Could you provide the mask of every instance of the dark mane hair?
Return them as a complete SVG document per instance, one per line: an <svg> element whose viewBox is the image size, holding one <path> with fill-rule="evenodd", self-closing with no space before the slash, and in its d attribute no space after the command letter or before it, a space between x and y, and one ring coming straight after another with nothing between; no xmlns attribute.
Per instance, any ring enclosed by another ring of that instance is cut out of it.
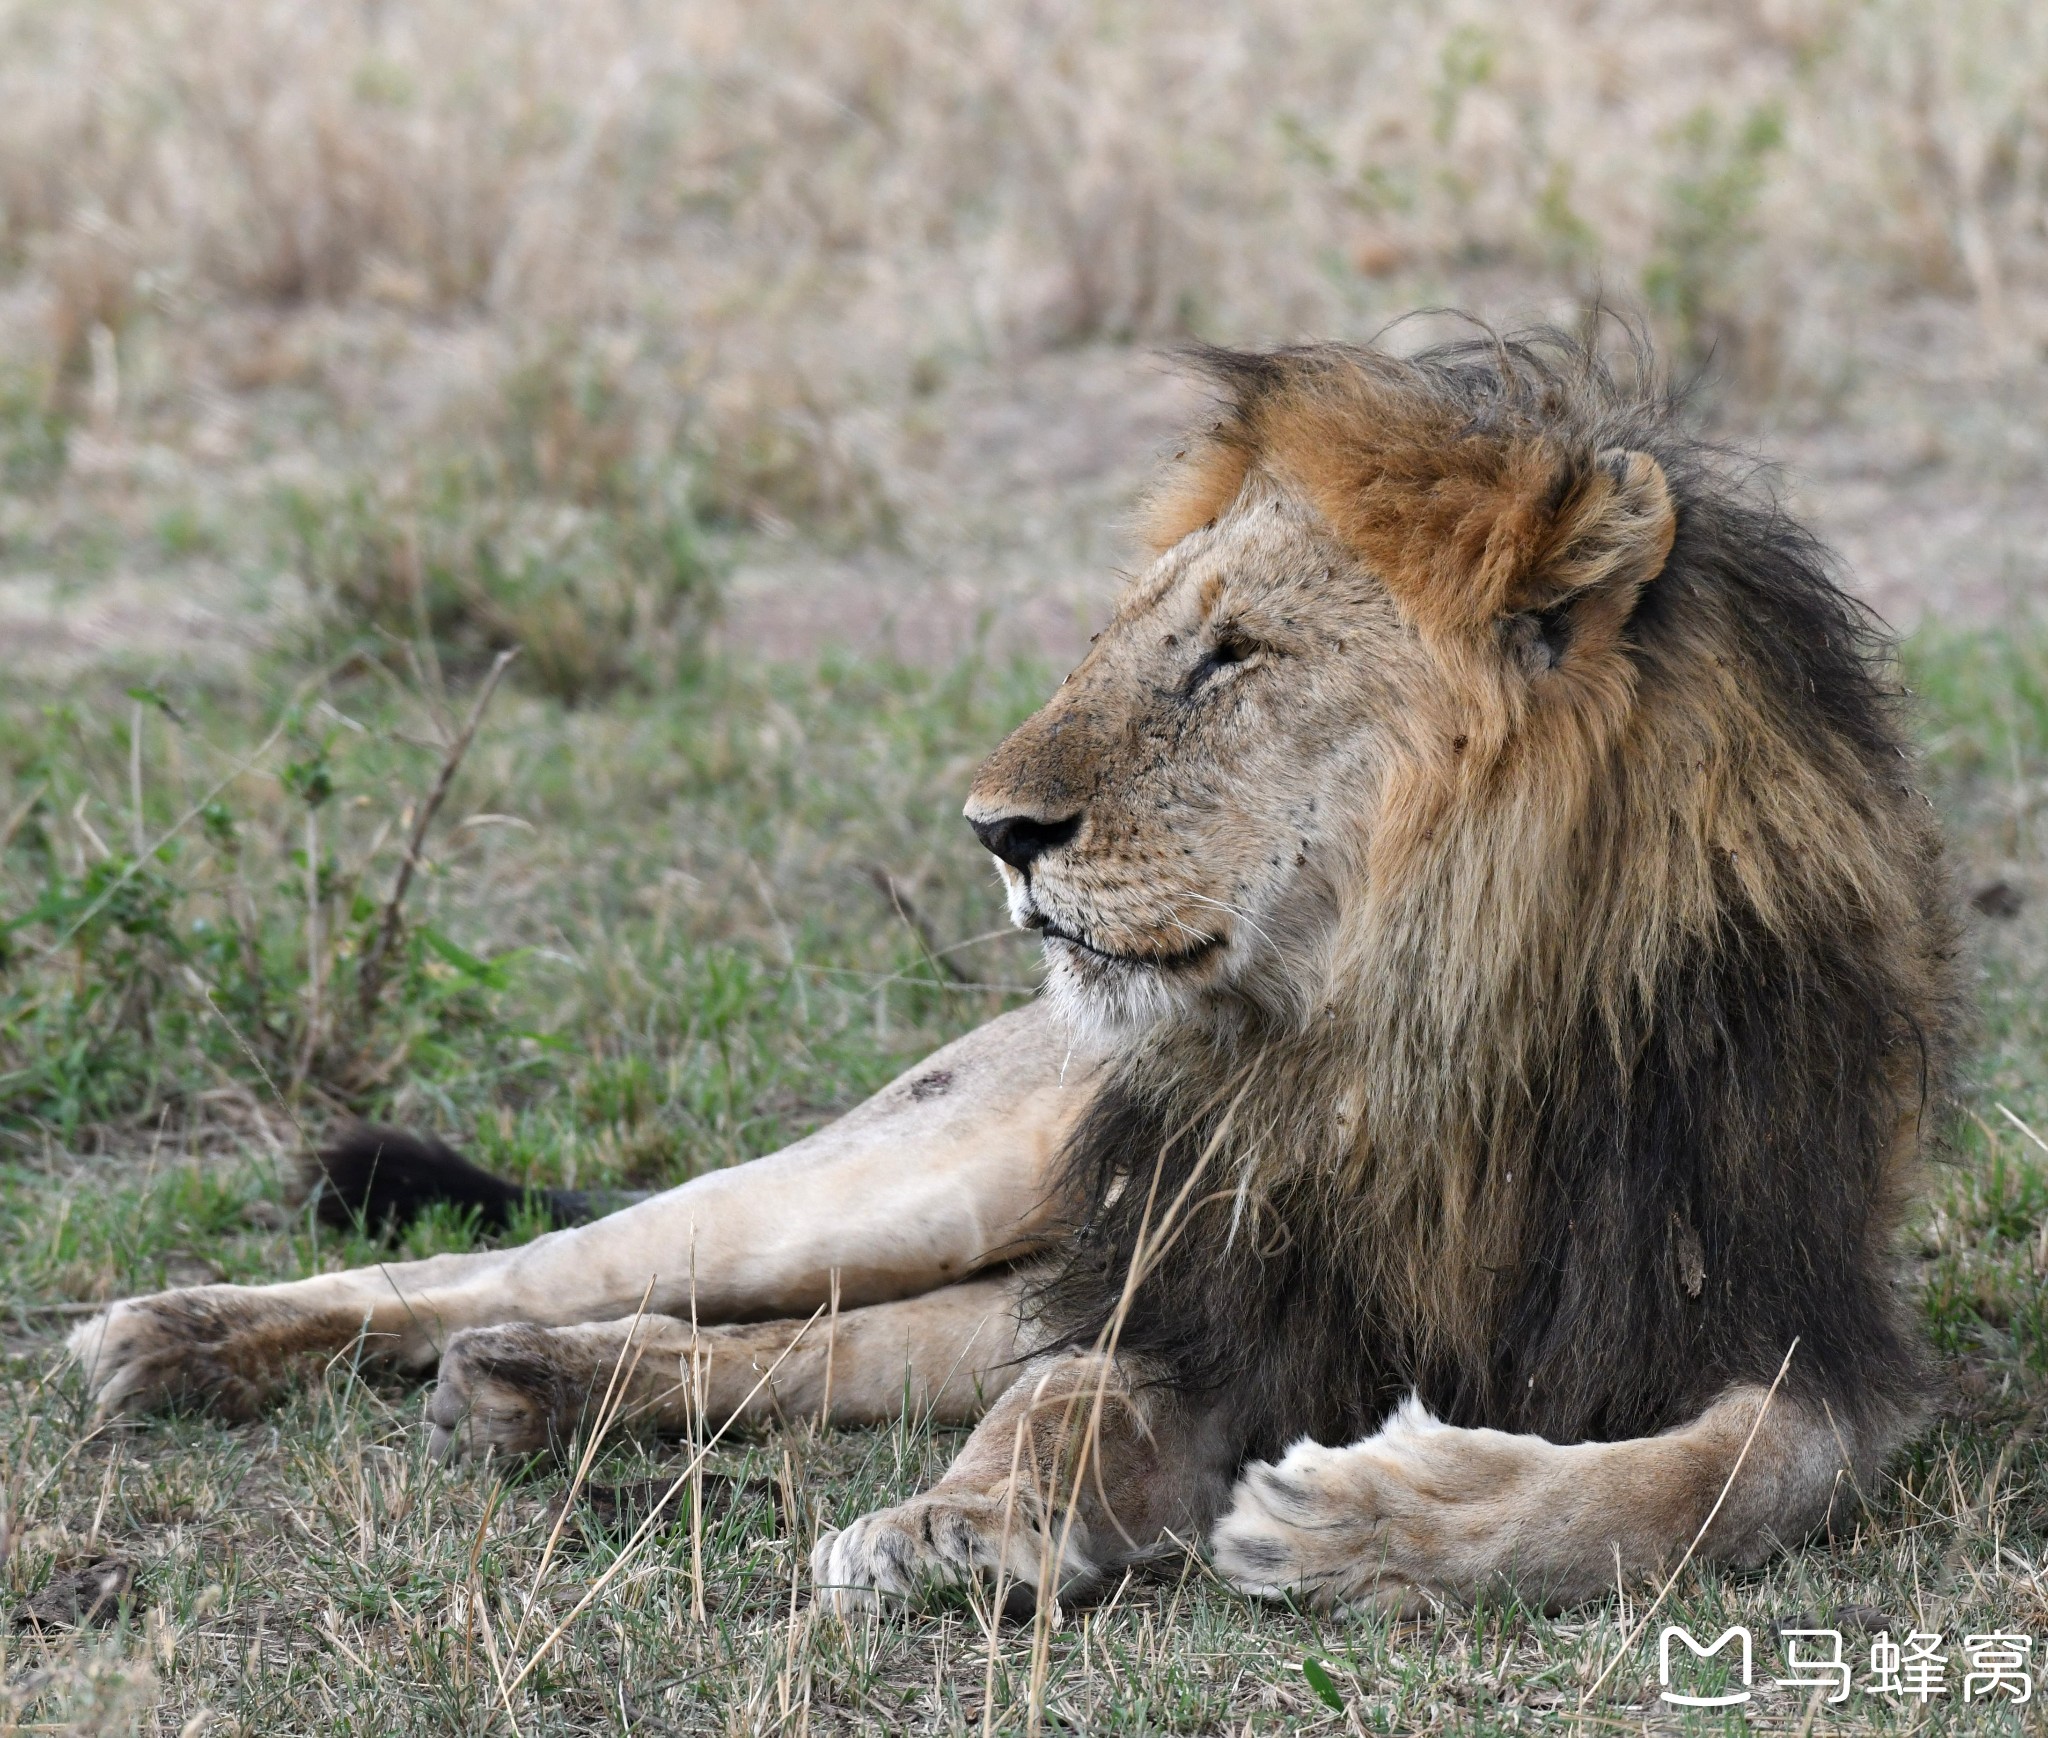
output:
<svg viewBox="0 0 2048 1738"><path fill-rule="evenodd" d="M1483 771L1412 769L1428 824L1372 844L1373 886L1351 890L1336 979L1299 1024L1253 1010L1154 1032L1118 1061L1067 1143L1064 1180L1078 1220L1035 1305L1065 1341L1113 1341L1174 1387L1224 1392L1243 1454L1269 1455L1304 1433L1332 1442L1362 1435L1410 1390L1447 1421L1575 1441L1652 1434L1688 1419L1733 1383L1769 1383L1796 1340L1786 1383L1845 1419L1912 1413L1924 1384L1916 1336L1890 1282L1891 1240L1917 1166L1944 1126L1960 1010L1951 901L1930 813L1913 789L1889 650L1873 618L1838 586L1825 549L1684 424L1642 357L1624 383L1581 341L1548 332L1456 342L1405 360L1347 346L1200 358L1226 402L1161 493L1154 544L1218 516L1254 470L1307 497L1373 572L1437 561L1430 465L1496 476L1501 451L1539 451L1569 480L1617 449L1654 455L1676 508L1675 540L1614 641L1628 703L1613 728L1532 714Z"/></svg>

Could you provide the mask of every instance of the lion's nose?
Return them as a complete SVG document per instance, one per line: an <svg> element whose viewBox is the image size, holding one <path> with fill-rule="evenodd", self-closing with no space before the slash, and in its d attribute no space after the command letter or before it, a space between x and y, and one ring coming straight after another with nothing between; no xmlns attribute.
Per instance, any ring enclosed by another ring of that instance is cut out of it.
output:
<svg viewBox="0 0 2048 1738"><path fill-rule="evenodd" d="M1035 859L1045 852L1072 840L1079 831L1082 817L1078 813L1061 819L1047 820L1021 814L1002 816L987 820L970 817L970 824L983 846L1000 859L1020 871L1027 871Z"/></svg>

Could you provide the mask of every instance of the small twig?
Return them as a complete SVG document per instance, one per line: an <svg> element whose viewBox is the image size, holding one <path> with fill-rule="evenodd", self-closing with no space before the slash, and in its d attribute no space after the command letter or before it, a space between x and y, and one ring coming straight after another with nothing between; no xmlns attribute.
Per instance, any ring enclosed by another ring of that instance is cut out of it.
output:
<svg viewBox="0 0 2048 1738"><path fill-rule="evenodd" d="M131 826L134 851L138 858L143 854L147 841L144 806L143 746L144 710L139 700L132 705L130 745Z"/></svg>
<svg viewBox="0 0 2048 1738"><path fill-rule="evenodd" d="M538 1604L545 1577L581 1489L626 1397L621 1378L629 1388L645 1347L636 1344L636 1336L659 1275L651 1274L617 1355L598 1414L596 1428L589 1433L542 1552L541 1559L508 1648L515 1656L523 1641L529 1617ZM505 1703L509 1717L511 1710L508 1692ZM629 1350L633 1355L630 1367L626 1362Z"/></svg>
<svg viewBox="0 0 2048 1738"><path fill-rule="evenodd" d="M0 850L4 850L12 841L16 833L45 795L49 781L44 779L32 787L28 795L0 826Z"/></svg>
<svg viewBox="0 0 2048 1738"><path fill-rule="evenodd" d="M481 1634L508 1723L515 1738L523 1738L506 1682L504 1665L488 1612L488 1604L480 1586L472 1579L469 1594L475 1614L481 1625Z"/></svg>
<svg viewBox="0 0 2048 1738"><path fill-rule="evenodd" d="M319 1048L323 1010L322 888L321 890L318 809L309 805L305 813L305 879L306 883L307 1013L299 1061L292 1078L292 1095L296 1097Z"/></svg>
<svg viewBox="0 0 2048 1738"><path fill-rule="evenodd" d="M2044 1152L2048 1152L2048 1140L2046 1140L2007 1106L2001 1102L1996 1107L2002 1115L2030 1141Z"/></svg>
<svg viewBox="0 0 2048 1738"><path fill-rule="evenodd" d="M481 1620L483 1636L495 1679L501 1692L507 1717L516 1738L520 1738L520 1729L506 1690L503 1666L489 1618L487 1606L478 1575L478 1568L489 1525L507 1488L502 1479L494 1483L472 1541L465 1578L469 1596L465 1610L465 1656L471 1651L470 1638L477 1620Z"/></svg>
<svg viewBox="0 0 2048 1738"><path fill-rule="evenodd" d="M1067 1500L1056 1543L1048 1526L1041 1547L1039 1596L1034 1613L1026 1712L1028 1733L1042 1731L1058 1569L1065 1564L1086 1480L1091 1474L1110 1518L1131 1548L1138 1543L1117 1523L1103 1486L1099 1449L1109 1381L1118 1354L1121 1335L1142 1281L1186 1229L1185 1210L1208 1164L1226 1140L1249 1085L1240 1086L1155 1230L1152 1217L1163 1175L1167 1144L1161 1144L1121 1296L1095 1342L1098 1367L1086 1421L1075 1455ZM1046 1512L1049 1518L1058 1505L1059 1468L1056 1458L1049 1470ZM1063 1440L1072 1425L1082 1391L1078 1389L1068 1399L1059 1428ZM1053 1601L1044 1598L1045 1583L1052 1583Z"/></svg>
<svg viewBox="0 0 2048 1738"><path fill-rule="evenodd" d="M313 1145L254 1046L220 1007L214 998L214 987L188 964L182 968L193 985L197 987L208 1009L220 1022L251 1064L269 1092L279 1111L291 1125L303 1148Z"/></svg>
<svg viewBox="0 0 2048 1738"><path fill-rule="evenodd" d="M905 972L872 972L855 968L799 963L795 971L823 978L850 979L864 983L871 989L900 984L951 993L990 992L1028 997L1038 994L1040 986L1036 984L977 978L966 978L956 982L932 977L917 977Z"/></svg>
<svg viewBox="0 0 2048 1738"><path fill-rule="evenodd" d="M358 980L358 1003L364 1017L374 1009L382 985L386 961L402 930L404 902L420 860L424 840L482 720L483 714L506 669L519 654L516 646L498 654L485 678L464 724L446 750L437 778L417 815L390 895L382 910L377 935L363 961Z"/></svg>
<svg viewBox="0 0 2048 1738"><path fill-rule="evenodd" d="M694 1446L704 1434L707 1366L700 1358L700 1343L697 1286L697 1226L692 1221L689 1250L690 1277L689 1294L691 1336L688 1357L689 1379L688 1403L690 1443ZM702 1466L703 1454L694 1455L691 1464L691 1612L693 1621L702 1627L707 1617L704 1599Z"/></svg>
<svg viewBox="0 0 2048 1738"><path fill-rule="evenodd" d="M828 1300L829 1310L822 1399L819 1413L818 1426L821 1431L829 1426L835 1361L836 1335L840 1310L841 1286L841 1269L835 1265L829 1269L829 1285Z"/></svg>
<svg viewBox="0 0 2048 1738"><path fill-rule="evenodd" d="M1033 932L1009 924L1000 928L964 938L938 950L935 957L948 958L965 950L999 940L1027 942L1035 946L1042 946L1042 938Z"/></svg>
<svg viewBox="0 0 2048 1738"><path fill-rule="evenodd" d="M956 983L964 983L967 975L947 955L951 950L943 948L906 888L884 867L878 864L869 866L868 872L870 880L916 939L927 961L935 971L942 972Z"/></svg>

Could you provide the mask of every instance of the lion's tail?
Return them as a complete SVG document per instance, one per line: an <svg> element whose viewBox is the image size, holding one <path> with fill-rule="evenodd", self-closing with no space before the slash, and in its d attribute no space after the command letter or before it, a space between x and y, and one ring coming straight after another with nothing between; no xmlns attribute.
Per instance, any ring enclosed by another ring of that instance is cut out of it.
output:
<svg viewBox="0 0 2048 1738"><path fill-rule="evenodd" d="M484 1171L437 1138L372 1124L356 1124L314 1155L308 1167L317 1217L328 1225L391 1235L439 1203L477 1214L479 1230L505 1231L517 1214L542 1213L556 1228L586 1222L645 1197L628 1192L556 1189L515 1184Z"/></svg>

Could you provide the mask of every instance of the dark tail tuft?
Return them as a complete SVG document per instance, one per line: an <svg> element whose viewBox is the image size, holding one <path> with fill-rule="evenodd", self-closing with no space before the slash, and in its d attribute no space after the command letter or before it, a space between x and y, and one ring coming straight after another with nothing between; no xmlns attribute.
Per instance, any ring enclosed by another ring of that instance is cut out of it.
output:
<svg viewBox="0 0 2048 1738"><path fill-rule="evenodd" d="M362 1123L348 1130L314 1157L312 1179L318 1189L315 1213L322 1222L345 1230L359 1225L386 1236L402 1229L435 1203L446 1203L477 1212L480 1230L506 1230L516 1211L539 1206L556 1226L579 1223L595 1216L593 1199L585 1192L524 1187L502 1180L478 1168L440 1140L387 1127Z"/></svg>

